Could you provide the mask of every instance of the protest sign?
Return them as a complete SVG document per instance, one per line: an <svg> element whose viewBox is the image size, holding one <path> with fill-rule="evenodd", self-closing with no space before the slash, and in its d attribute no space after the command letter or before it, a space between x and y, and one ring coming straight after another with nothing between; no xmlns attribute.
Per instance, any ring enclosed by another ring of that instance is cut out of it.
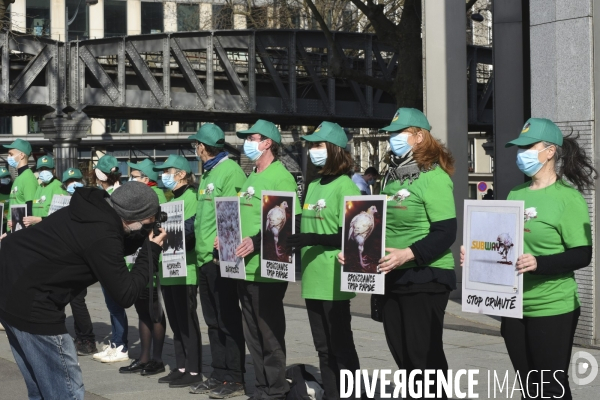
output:
<svg viewBox="0 0 600 400"><path fill-rule="evenodd" d="M27 215L27 205L11 205L11 215L12 231L15 232L25 228L24 219Z"/></svg>
<svg viewBox="0 0 600 400"><path fill-rule="evenodd" d="M287 237L292 235L295 231L295 214L296 192L266 191L262 190L261 213L261 234L262 238L261 243L261 276L263 277L292 282L295 282L295 268L294 255L291 249L286 246Z"/></svg>
<svg viewBox="0 0 600 400"><path fill-rule="evenodd" d="M52 201L50 205L48 215L50 215L55 212L69 205L70 203L71 197L72 196L55 194L52 199Z"/></svg>
<svg viewBox="0 0 600 400"><path fill-rule="evenodd" d="M465 200L464 208L463 242L466 250L463 270L462 311L515 318L522 318L523 283L523 275L519 275L516 270L516 262L523 249L524 215L524 202L492 200L487 201Z"/></svg>
<svg viewBox="0 0 600 400"><path fill-rule="evenodd" d="M385 255L385 231L387 204L386 196L380 195L372 195L368 196L345 196L344 201L344 217L342 241L342 251L346 263L342 266L341 291L377 294L384 294L385 286L385 276L377 271L378 262Z"/></svg>
<svg viewBox="0 0 600 400"><path fill-rule="evenodd" d="M222 277L241 279L246 279L245 263L244 258L235 256L236 249L241 243L242 239L241 228L239 197L216 197L215 202L217 230L217 234L219 241L219 262Z"/></svg>
<svg viewBox="0 0 600 400"><path fill-rule="evenodd" d="M163 278L178 277L183 277L187 275L184 217L184 201L176 201L162 204L160 209L167 214L167 221L162 224L167 234L163 244L162 264L163 268Z"/></svg>

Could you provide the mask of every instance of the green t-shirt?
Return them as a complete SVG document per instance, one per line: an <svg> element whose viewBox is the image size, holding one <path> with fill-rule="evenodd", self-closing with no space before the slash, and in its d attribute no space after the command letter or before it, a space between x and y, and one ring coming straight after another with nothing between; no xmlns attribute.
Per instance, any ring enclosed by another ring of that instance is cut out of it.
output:
<svg viewBox="0 0 600 400"><path fill-rule="evenodd" d="M165 196L164 191L156 186L151 186L151 189L157 194L159 202L159 204L162 204L167 202L167 200Z"/></svg>
<svg viewBox="0 0 600 400"><path fill-rule="evenodd" d="M508 195L508 200L521 200L525 202L524 246L523 253L535 256L551 255L561 253L568 249L581 246L592 246L592 241L589 212L587 204L582 195L575 189L558 182L543 189L531 190L528 182L514 188ZM538 275L526 272L523 277L523 315L528 317L552 316L571 312L580 306L577 289L577 284L572 271L564 274L546 275Z"/></svg>
<svg viewBox="0 0 600 400"><path fill-rule="evenodd" d="M233 160L227 159L220 162L210 170L203 173L199 186L195 225L195 230L196 244L195 248L198 268L212 260L213 246L216 235L215 197L229 197L236 196L244 183L246 176L240 166Z"/></svg>
<svg viewBox="0 0 600 400"><path fill-rule="evenodd" d="M37 179L31 170L28 168L18 176L12 184L10 196L9 206L26 204L26 202L35 200L35 195L38 188L39 187Z"/></svg>
<svg viewBox="0 0 600 400"><path fill-rule="evenodd" d="M344 175L325 185L321 185L321 177L309 184L302 212L301 233L336 234L343 225L344 213L344 196L359 196L361 192L348 176ZM340 251L340 247L328 247L320 245L303 247L301 251L302 270L302 297L306 299L331 300L346 300L355 297L355 293L341 291L341 266L337 260L337 255ZM319 208L319 202L325 202L325 208Z"/></svg>
<svg viewBox="0 0 600 400"><path fill-rule="evenodd" d="M240 212L243 238L256 235L261 230L261 194L263 190L296 192L297 185L293 177L280 161L275 161L260 173L252 172L243 185L240 194ZM260 249L253 249L256 251L245 257L246 271L246 281L269 282L283 282L281 281L262 277L260 274ZM296 194L296 215L302 212L297 195ZM248 193L248 188L252 188L254 193L251 197Z"/></svg>
<svg viewBox="0 0 600 400"><path fill-rule="evenodd" d="M456 218L456 214L453 193L453 184L449 176L441 167L437 166L434 170L420 173L419 178L410 183L408 179L401 184L396 180L386 185L381 193L388 196L386 220L386 237L385 246L389 248L403 249L422 239L430 233L430 223ZM449 248L429 264L429 266L444 269L454 269L454 260ZM404 263L399 269L413 268L417 266L415 261Z"/></svg>
<svg viewBox="0 0 600 400"><path fill-rule="evenodd" d="M196 254L194 248L186 249L187 277L173 277L163 278L162 262L159 263L159 271L158 273L161 280L161 285L165 286L176 285L197 285L197 280ZM178 198L174 198L170 201L184 201L184 220L187 220L195 216L197 207L197 194L193 189L189 188Z"/></svg>
<svg viewBox="0 0 600 400"><path fill-rule="evenodd" d="M32 207L32 212L33 216L42 217L47 217L51 203L53 198L55 194L62 195L68 195L68 192L62 188L62 183L57 179L53 179L49 184L45 185L39 185L36 191Z"/></svg>

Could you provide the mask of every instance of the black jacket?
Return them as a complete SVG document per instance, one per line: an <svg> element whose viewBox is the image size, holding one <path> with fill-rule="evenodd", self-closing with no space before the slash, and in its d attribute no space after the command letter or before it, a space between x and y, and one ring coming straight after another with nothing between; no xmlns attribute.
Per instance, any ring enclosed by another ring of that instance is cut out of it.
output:
<svg viewBox="0 0 600 400"><path fill-rule="evenodd" d="M130 307L148 284L149 272L148 246L145 242L130 273L123 257L133 253L142 244L139 240L132 240L126 237L121 220L105 199L108 195L105 191L93 188L82 188L75 191L69 206L50 215L38 224L11 234L0 242L0 316L9 324L22 331L43 335L56 335L66 333L64 307L85 288L99 281L108 294L121 306ZM153 267L157 267L161 247L150 241Z"/></svg>

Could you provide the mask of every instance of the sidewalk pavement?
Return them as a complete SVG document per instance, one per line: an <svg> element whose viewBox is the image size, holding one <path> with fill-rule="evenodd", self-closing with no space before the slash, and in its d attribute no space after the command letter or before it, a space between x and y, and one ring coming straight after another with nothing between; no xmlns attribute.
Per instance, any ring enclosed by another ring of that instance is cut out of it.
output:
<svg viewBox="0 0 600 400"><path fill-rule="evenodd" d="M497 387L495 397L493 390L493 375L495 371L501 383L508 370L508 382L511 389L514 381L514 374L502 339L499 335L499 320L487 316L462 313L458 302L450 301L447 310L444 337L445 348L450 368L455 371L459 369L479 369L475 391L481 399L520 399L520 393L515 391L513 396L507 395L506 385L502 393ZM157 379L165 374L149 377L119 374L117 369L129 363L104 364L94 361L89 357L80 357L86 391L86 399L152 400L165 399L208 399L207 395L190 395L187 389L171 389L166 385L157 383ZM381 324L369 319L369 296L359 294L352 302L354 337L362 368L368 369L371 375L374 369L389 369L393 371L397 368L389 352ZM287 364L303 363L309 365L308 370L320 380L317 355L313 345L306 312L299 294L299 283L291 283L285 300L287 329L286 340L288 355ZM25 385L14 360L5 333L0 331L0 399L27 399ZM98 344L107 343L110 336L110 326L109 317L99 285L95 284L89 288L86 300L91 314ZM130 358L139 354L138 320L134 309L128 309L129 326ZM578 386L571 383L574 398L585 400L597 399L600 386L600 376L587 386ZM199 307L199 316L202 334L203 354L203 372L206 376L211 370L211 363L207 332ZM162 359L173 368L174 359L172 332L168 327ZM247 352L246 369L247 394L251 395L254 390L254 378L251 358ZM73 336L73 319L67 306L67 327ZM600 350L574 348L574 352L582 349L600 360ZM491 371L492 383L488 395L488 371ZM466 379L462 378L460 387L466 392ZM382 398L378 388L374 398ZM243 396L235 399L245 400Z"/></svg>

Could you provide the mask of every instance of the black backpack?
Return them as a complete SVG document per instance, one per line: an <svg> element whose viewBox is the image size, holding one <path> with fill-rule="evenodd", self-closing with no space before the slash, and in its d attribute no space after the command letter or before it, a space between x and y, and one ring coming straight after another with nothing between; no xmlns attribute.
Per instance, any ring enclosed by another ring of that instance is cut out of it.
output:
<svg viewBox="0 0 600 400"><path fill-rule="evenodd" d="M306 366L303 364L296 364L287 368L285 377L290 383L290 391L287 393L286 400L317 400L308 395L307 382L311 382L311 386L315 384L321 387L314 376L310 373L306 371Z"/></svg>

